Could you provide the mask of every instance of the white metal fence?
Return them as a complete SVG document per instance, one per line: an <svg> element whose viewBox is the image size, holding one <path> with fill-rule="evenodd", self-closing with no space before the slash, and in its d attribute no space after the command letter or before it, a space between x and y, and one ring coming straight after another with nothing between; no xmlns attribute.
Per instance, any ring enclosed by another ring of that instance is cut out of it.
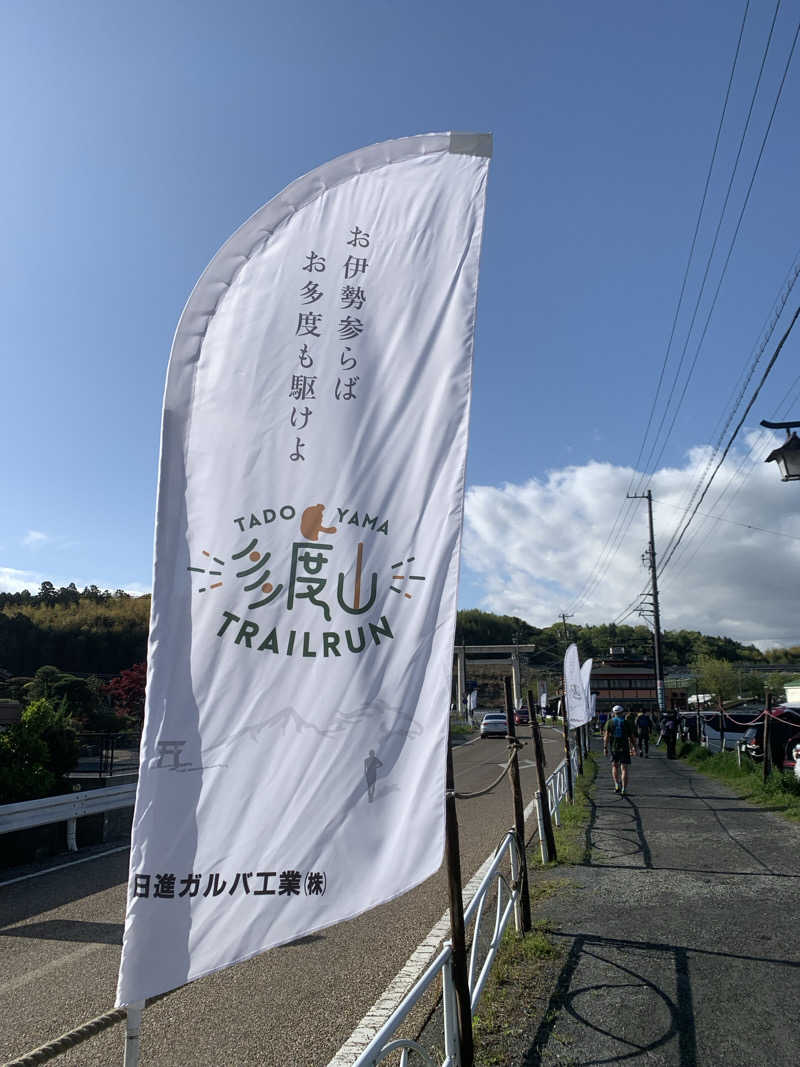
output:
<svg viewBox="0 0 800 1067"><path fill-rule="evenodd" d="M452 971L452 944L448 942L354 1063L353 1067L376 1067L397 1053L397 1067L408 1067L413 1052L424 1067L459 1067L457 1011ZM519 879L520 858L515 833L509 830L500 844L492 862L464 913L465 929L473 923L468 969L471 1010L474 1015L505 930L513 913L517 932L521 931ZM441 973L444 1058L438 1066L433 1056L414 1039L393 1037L424 995L436 982ZM560 825L559 810L568 790L567 764L566 757L546 780L548 803L552 818ZM493 890L496 894L494 910L494 926L482 965L477 971L482 944L481 927ZM577 748L571 748L572 775L577 774L578 760ZM505 874L506 863L510 868L510 881Z"/></svg>

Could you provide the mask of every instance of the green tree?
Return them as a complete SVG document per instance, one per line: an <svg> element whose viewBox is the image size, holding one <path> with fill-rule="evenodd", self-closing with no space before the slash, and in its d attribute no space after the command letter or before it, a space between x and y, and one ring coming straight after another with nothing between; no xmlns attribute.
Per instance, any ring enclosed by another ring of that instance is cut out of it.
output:
<svg viewBox="0 0 800 1067"><path fill-rule="evenodd" d="M735 665L725 659L718 659L708 655L700 655L694 663L694 669L698 678L698 682L701 692L713 694L718 705L737 696L739 689L739 674Z"/></svg>
<svg viewBox="0 0 800 1067"><path fill-rule="evenodd" d="M56 688L63 678L63 672L57 667L50 665L44 665L37 669L31 682L25 686L26 698L30 701L35 701L42 698L49 699L56 695Z"/></svg>
<svg viewBox="0 0 800 1067"><path fill-rule="evenodd" d="M67 776L77 763L79 751L78 741L67 712L46 698L39 698L23 710L21 721L0 734L0 803L9 803L31 799L66 791L68 785Z"/></svg>

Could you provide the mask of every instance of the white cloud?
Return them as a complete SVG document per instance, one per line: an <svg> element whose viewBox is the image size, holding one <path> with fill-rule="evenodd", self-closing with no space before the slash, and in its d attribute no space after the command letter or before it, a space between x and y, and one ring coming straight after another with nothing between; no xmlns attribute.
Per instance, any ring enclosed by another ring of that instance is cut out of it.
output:
<svg viewBox="0 0 800 1067"><path fill-rule="evenodd" d="M32 572L24 571L9 567L0 566L0 592L20 592L27 589L37 593L43 578Z"/></svg>
<svg viewBox="0 0 800 1067"><path fill-rule="evenodd" d="M50 536L43 532L35 530L29 530L21 541L27 547L35 547L50 541Z"/></svg>
<svg viewBox="0 0 800 1067"><path fill-rule="evenodd" d="M743 454L728 457L660 583L662 627L666 629L695 629L710 634L722 634L763 647L800 643L800 631L794 593L800 580L800 502L797 485L781 483L773 464L763 464L763 447L738 474ZM484 590L480 605L485 610L516 615L535 625L550 625L584 591L630 485L632 470L594 461L549 472L546 478L519 485L473 486L467 492L463 558L476 586ZM648 573L640 561L648 540L646 501L630 502L633 519L603 578L575 608L575 623L611 622L649 584ZM684 467L658 470L647 484L653 491L656 552L660 562L695 487L707 467L710 450L702 446L691 451ZM715 523L699 513L722 515L728 521ZM634 614L626 622L639 625L643 620ZM762 527L782 536L747 528Z"/></svg>
<svg viewBox="0 0 800 1067"><path fill-rule="evenodd" d="M0 565L0 592L20 592L26 589L33 594L38 594L43 581L51 581L55 588L69 585L72 579L61 579L31 571L27 571ZM86 581L74 581L79 591L85 587L94 584L100 589L107 589L113 592L118 588L132 596L139 596L151 593L151 587L138 582L109 582L104 584L90 579Z"/></svg>

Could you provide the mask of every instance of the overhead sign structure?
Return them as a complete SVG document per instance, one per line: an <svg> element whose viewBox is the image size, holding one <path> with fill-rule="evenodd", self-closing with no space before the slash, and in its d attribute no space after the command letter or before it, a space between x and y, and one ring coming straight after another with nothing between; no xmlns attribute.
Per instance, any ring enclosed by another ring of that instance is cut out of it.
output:
<svg viewBox="0 0 800 1067"><path fill-rule="evenodd" d="M160 467L146 713L132 842L128 902L117 1004L136 1002L374 907L415 886L439 868L443 854L446 754L478 269L491 138L487 134L431 134L378 144L337 159L296 181L245 223L212 260L189 299L174 340L166 385Z"/></svg>

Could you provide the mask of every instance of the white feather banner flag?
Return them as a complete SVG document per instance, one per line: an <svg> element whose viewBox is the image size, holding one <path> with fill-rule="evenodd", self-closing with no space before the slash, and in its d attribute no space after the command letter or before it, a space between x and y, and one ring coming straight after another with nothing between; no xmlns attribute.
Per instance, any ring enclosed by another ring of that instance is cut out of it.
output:
<svg viewBox="0 0 800 1067"><path fill-rule="evenodd" d="M438 869L443 855L446 751L479 257L491 140L488 134L430 134L374 145L334 160L295 182L246 222L215 256L188 300L172 348L164 403L145 723L132 843L128 902L117 1004L133 1003L374 907L412 888Z"/></svg>
<svg viewBox="0 0 800 1067"><path fill-rule="evenodd" d="M563 673L564 679L564 689L567 712L568 726L572 728L582 725L586 720L586 705L577 646L573 643L569 645L565 653Z"/></svg>
<svg viewBox="0 0 800 1067"><path fill-rule="evenodd" d="M585 712L584 723L588 723L592 719L590 680L593 662L592 658L588 658L581 666L580 675L581 673L581 681L584 693L585 705Z"/></svg>

